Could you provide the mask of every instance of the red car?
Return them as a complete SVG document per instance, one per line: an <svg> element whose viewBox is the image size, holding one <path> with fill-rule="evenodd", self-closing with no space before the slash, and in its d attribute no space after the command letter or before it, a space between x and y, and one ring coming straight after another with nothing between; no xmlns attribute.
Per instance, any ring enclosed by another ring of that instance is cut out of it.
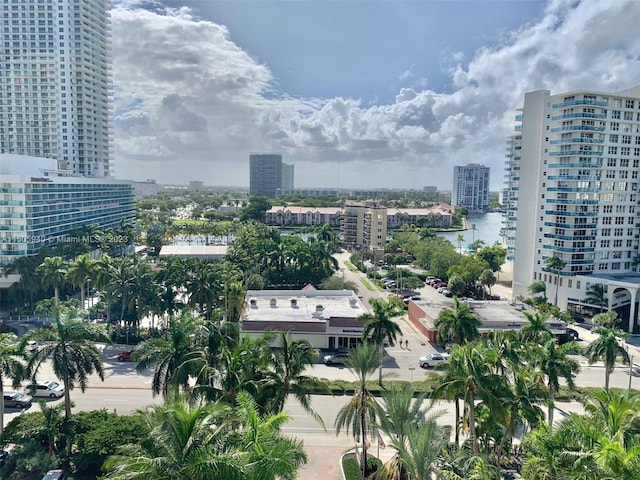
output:
<svg viewBox="0 0 640 480"><path fill-rule="evenodd" d="M119 353L117 357L119 361L133 361L133 350L128 350L130 351L127 351Z"/></svg>

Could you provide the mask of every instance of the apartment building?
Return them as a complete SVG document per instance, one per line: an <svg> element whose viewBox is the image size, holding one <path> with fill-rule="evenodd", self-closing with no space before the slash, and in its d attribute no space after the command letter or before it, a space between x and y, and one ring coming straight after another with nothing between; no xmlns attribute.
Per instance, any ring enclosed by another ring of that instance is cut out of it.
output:
<svg viewBox="0 0 640 480"><path fill-rule="evenodd" d="M487 211L489 207L490 168L477 164L469 164L465 166L455 166L453 178L452 201L452 206L462 207L466 208L470 213L482 213Z"/></svg>
<svg viewBox="0 0 640 480"><path fill-rule="evenodd" d="M88 177L105 177L111 175L113 151L112 106L111 31L109 4L108 0L11 0L0 3L0 153L56 159L57 169Z"/></svg>
<svg viewBox="0 0 640 480"><path fill-rule="evenodd" d="M105 178L88 178L70 174L68 170L55 170L56 160L16 155L0 154L0 269L9 265L18 257L36 254L40 248L62 241L88 241L84 239L68 239L67 234L84 226L95 225L102 230L110 227L117 228L122 222L134 223L134 190L132 182ZM11 276L0 276L0 288L6 288L19 279Z"/></svg>
<svg viewBox="0 0 640 480"><path fill-rule="evenodd" d="M513 289L514 296L529 296L528 286L536 280L547 284L547 297L554 301L557 296L558 307L587 316L598 311L586 301L588 291L598 284L603 286L608 302L601 308L617 310L623 320L623 326L630 331L637 331L638 293L640 289L640 276L637 272L640 231L639 181L640 161L640 87L614 93L575 91L552 95L547 89L525 93L523 106L515 117L516 127L507 144L507 176L508 180L506 225L508 257L513 263L514 276ZM558 257L565 265L559 272L549 271L544 261L551 257Z"/></svg>
<svg viewBox="0 0 640 480"><path fill-rule="evenodd" d="M249 191L250 195L263 196L270 198L277 198L280 194L282 190L283 168L282 155L276 154L250 154L250 186Z"/></svg>
<svg viewBox="0 0 640 480"><path fill-rule="evenodd" d="M366 248L372 250L376 255L382 258L387 235L387 209L383 207L373 206L346 206L344 210L341 229L345 245L349 248Z"/></svg>

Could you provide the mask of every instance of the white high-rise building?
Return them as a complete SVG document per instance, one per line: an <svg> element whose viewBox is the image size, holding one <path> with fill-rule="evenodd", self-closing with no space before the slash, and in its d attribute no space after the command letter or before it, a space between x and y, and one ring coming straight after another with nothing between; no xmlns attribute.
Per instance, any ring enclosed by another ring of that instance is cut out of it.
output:
<svg viewBox="0 0 640 480"><path fill-rule="evenodd" d="M112 147L112 107L111 26L108 0L1 0L0 5L0 153L55 159L59 168L87 177L102 177L111 175Z"/></svg>
<svg viewBox="0 0 640 480"><path fill-rule="evenodd" d="M637 329L637 319L640 277L637 271L639 262L640 216L639 176L640 168L640 86L618 93L576 91L554 95L544 89L525 94L524 105L516 117L515 133L509 138L507 150L508 191L506 225L508 249L514 272L513 296L530 296L528 288L535 280L546 283L546 296L560 307L586 317L603 310L616 310L629 330ZM587 301L588 293L600 289L604 290L604 302L598 307ZM558 275L544 263L549 257L559 257L565 265Z"/></svg>
<svg viewBox="0 0 640 480"><path fill-rule="evenodd" d="M469 164L465 166L454 166L454 170L452 196L452 205L466 208L469 212L478 213L486 212L489 206L489 202L490 168L477 164Z"/></svg>

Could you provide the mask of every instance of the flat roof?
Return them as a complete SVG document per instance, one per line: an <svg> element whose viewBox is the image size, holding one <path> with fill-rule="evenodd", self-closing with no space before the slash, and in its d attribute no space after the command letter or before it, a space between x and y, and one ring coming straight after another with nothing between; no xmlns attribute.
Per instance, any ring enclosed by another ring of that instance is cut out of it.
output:
<svg viewBox="0 0 640 480"><path fill-rule="evenodd" d="M174 256L197 257L221 257L227 254L228 247L225 245L195 245L191 246L175 245L162 246L159 256Z"/></svg>
<svg viewBox="0 0 640 480"><path fill-rule="evenodd" d="M355 318L368 312L364 304L352 290L320 290L310 289L308 290L262 290L258 291L252 290L248 291L245 300L245 307L242 317L242 321L297 322L305 321L312 322L323 322L330 318Z"/></svg>

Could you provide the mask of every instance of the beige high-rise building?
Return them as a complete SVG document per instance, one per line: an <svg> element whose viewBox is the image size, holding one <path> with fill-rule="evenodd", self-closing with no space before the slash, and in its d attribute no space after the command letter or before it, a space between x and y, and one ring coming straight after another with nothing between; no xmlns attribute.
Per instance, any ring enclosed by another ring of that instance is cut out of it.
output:
<svg viewBox="0 0 640 480"><path fill-rule="evenodd" d="M372 250L379 256L381 250L383 253L387 235L387 211L385 207L369 206L347 206L345 208L342 223L342 232L345 244L350 248L366 248Z"/></svg>

